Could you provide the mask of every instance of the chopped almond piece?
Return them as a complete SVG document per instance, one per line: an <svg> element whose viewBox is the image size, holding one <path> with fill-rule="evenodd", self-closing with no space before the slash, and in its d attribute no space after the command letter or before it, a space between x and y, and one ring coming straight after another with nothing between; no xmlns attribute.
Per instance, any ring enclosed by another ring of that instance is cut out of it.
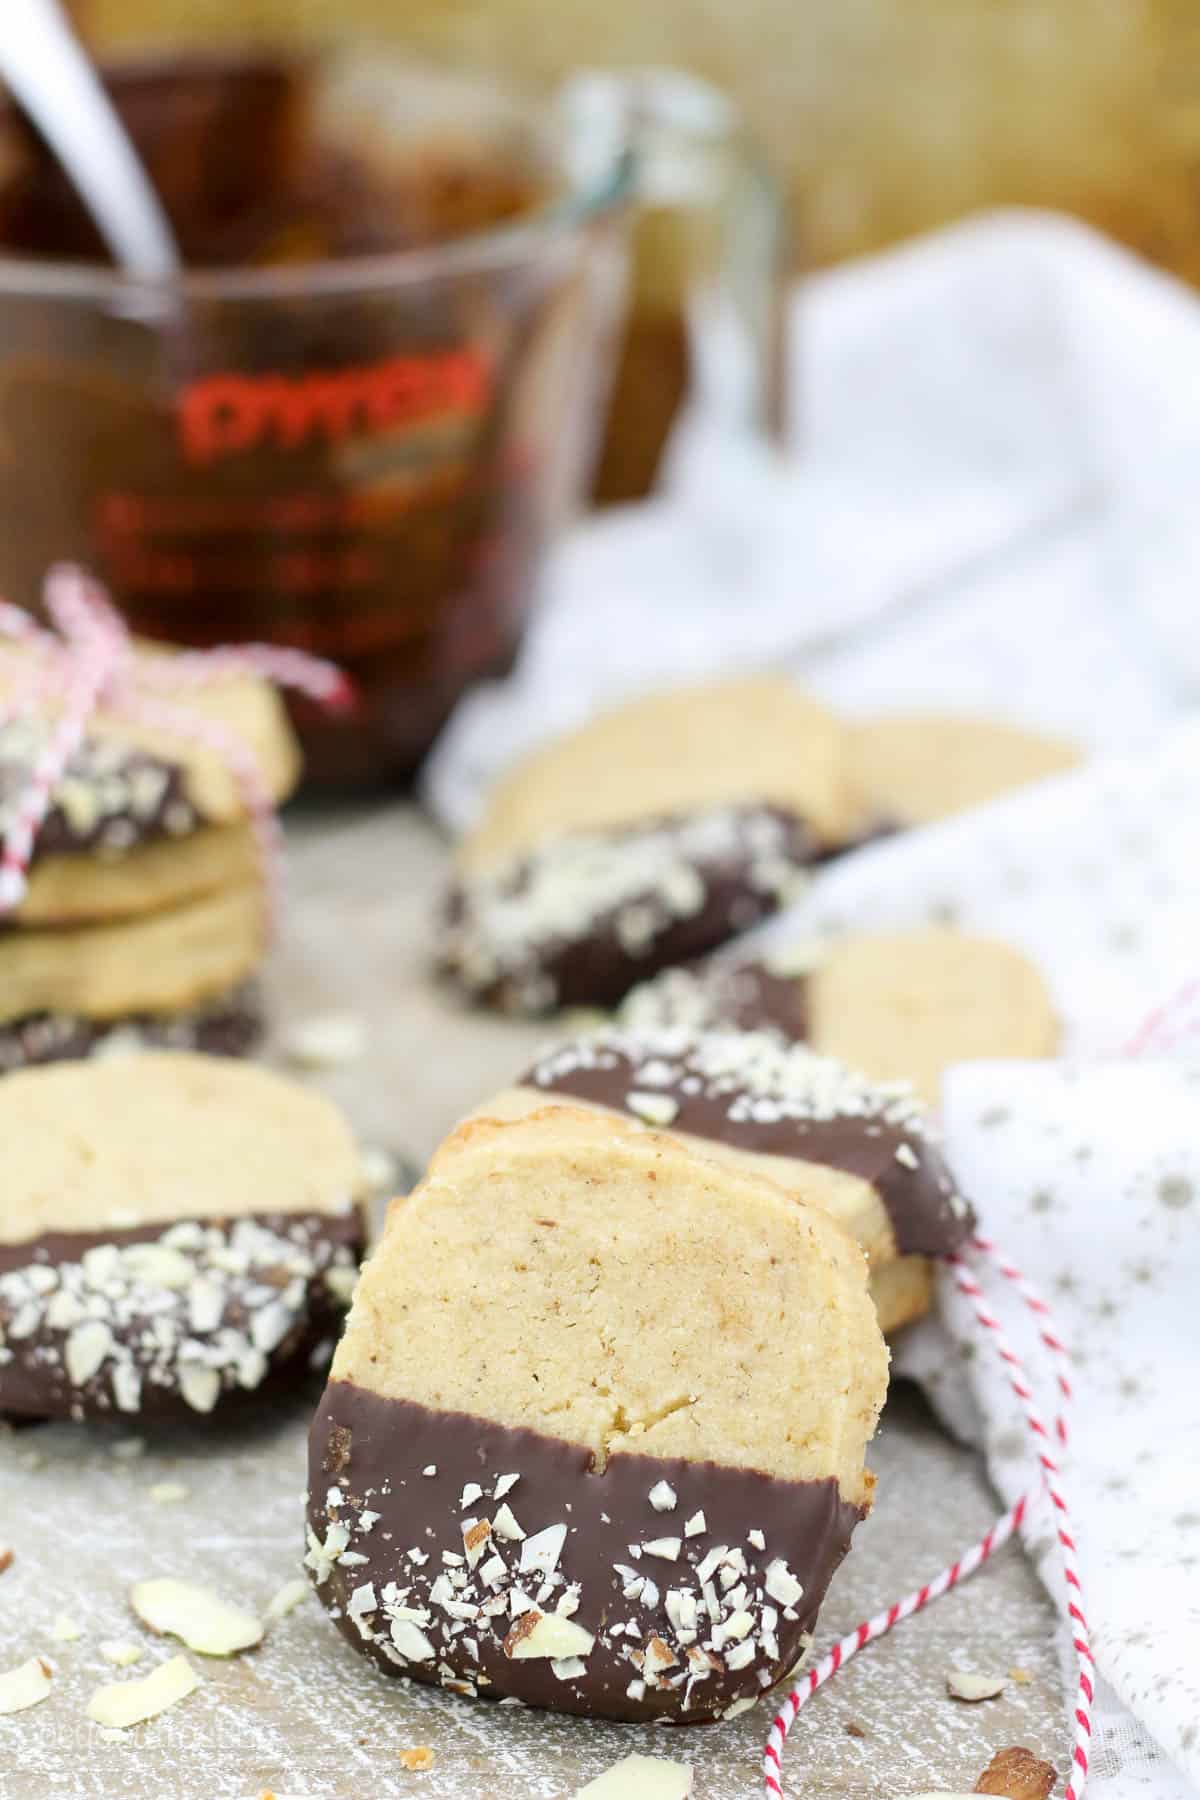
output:
<svg viewBox="0 0 1200 1800"><path fill-rule="evenodd" d="M435 1759L435 1752L427 1746L418 1746L400 1751L399 1760L405 1769L418 1772L425 1771L433 1766Z"/></svg>
<svg viewBox="0 0 1200 1800"><path fill-rule="evenodd" d="M1049 1800L1057 1780L1057 1774L1053 1766L1036 1758L1029 1749L1014 1746L997 1752L977 1782L975 1788L976 1793L1006 1796L1008 1800Z"/></svg>

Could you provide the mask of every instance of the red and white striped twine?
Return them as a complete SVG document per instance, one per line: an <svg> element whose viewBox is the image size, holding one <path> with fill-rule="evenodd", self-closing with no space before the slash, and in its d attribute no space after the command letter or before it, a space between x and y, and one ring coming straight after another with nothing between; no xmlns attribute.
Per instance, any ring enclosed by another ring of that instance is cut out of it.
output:
<svg viewBox="0 0 1200 1800"><path fill-rule="evenodd" d="M280 835L270 793L254 753L234 729L189 708L188 693L236 674L251 674L301 693L333 711L347 708L354 701L351 685L336 665L295 650L254 643L181 653L160 659L138 658L128 629L100 586L79 567L63 564L51 569L45 585L45 605L54 630L45 630L21 609L0 601L0 665L8 684L0 693L0 718L28 717L44 705L53 711L55 723L37 759L0 846L0 916L16 908L24 898L35 845L58 786L80 748L97 708L133 724L141 723L211 749L228 768L238 787L258 845L271 924L276 920L282 893ZM6 656L5 638L22 647L20 658Z"/></svg>
<svg viewBox="0 0 1200 1800"><path fill-rule="evenodd" d="M1185 983L1162 1004L1149 1013L1124 1048L1122 1054L1132 1057L1169 1056L1200 1035L1200 976Z"/></svg>
<svg viewBox="0 0 1200 1800"><path fill-rule="evenodd" d="M1076 1547L1058 1464L1051 1452L1052 1436L1038 1410L1024 1365L1008 1340L971 1267L963 1256L949 1258L957 1287L972 1305L978 1325L1000 1360L1036 1444L1040 1480L1000 1517L983 1537L933 1579L865 1622L833 1646L786 1698L771 1727L763 1755L764 1790L774 1800L782 1800L781 1769L783 1747L799 1711L813 1693L871 1641L888 1633L897 1623L916 1614L975 1572L1022 1527L1032 1506L1045 1492L1054 1511L1059 1552L1066 1593L1065 1601L1078 1667L1078 1684L1074 1707L1075 1731L1071 1775L1063 1800L1082 1800L1087 1781L1093 1687L1092 1660L1077 1564ZM1060 1446L1067 1442L1066 1410L1072 1397L1068 1355L1044 1299L990 1240L977 1236L970 1246L976 1257L1012 1284L1037 1323L1040 1343L1052 1361L1059 1403L1053 1423L1053 1436Z"/></svg>

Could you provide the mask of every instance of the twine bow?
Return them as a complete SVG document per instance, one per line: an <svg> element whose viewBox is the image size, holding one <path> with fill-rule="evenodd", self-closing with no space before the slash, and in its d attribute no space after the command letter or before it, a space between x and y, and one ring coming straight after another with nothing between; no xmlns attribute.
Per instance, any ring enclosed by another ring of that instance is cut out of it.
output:
<svg viewBox="0 0 1200 1800"><path fill-rule="evenodd" d="M335 665L292 649L251 643L153 658L138 656L129 629L98 582L73 564L52 567L45 584L45 608L53 629L42 627L23 609L0 601L0 668L9 678L0 700L0 722L52 712L55 722L35 761L0 845L0 917L22 904L36 843L59 785L80 748L96 711L208 748L226 765L238 787L260 851L270 925L277 919L282 889L280 835L271 795L253 751L234 729L189 708L188 695L236 674L251 674L307 696L332 711L353 705L352 685Z"/></svg>

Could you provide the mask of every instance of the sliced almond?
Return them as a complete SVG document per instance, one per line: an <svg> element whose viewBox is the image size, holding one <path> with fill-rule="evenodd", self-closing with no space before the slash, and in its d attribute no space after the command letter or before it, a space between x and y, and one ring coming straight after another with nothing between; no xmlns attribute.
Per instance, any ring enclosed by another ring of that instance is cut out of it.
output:
<svg viewBox="0 0 1200 1800"><path fill-rule="evenodd" d="M59 1613L55 1617L50 1629L50 1636L57 1641L62 1642L77 1641L84 1634L81 1626L66 1614Z"/></svg>
<svg viewBox="0 0 1200 1800"><path fill-rule="evenodd" d="M135 1584L130 1593L130 1602L136 1615L153 1631L177 1637L197 1653L214 1656L227 1656L258 1644L264 1635L263 1625L255 1616L222 1600L210 1590L171 1578L160 1578Z"/></svg>
<svg viewBox="0 0 1200 1800"><path fill-rule="evenodd" d="M14 1553L11 1547L4 1544L0 1544L0 1574L4 1573L11 1567L14 1560Z"/></svg>
<svg viewBox="0 0 1200 1800"><path fill-rule="evenodd" d="M90 1319L73 1330L67 1338L64 1349L64 1360L68 1379L75 1388L81 1387L96 1374L112 1350L114 1342L109 1326L101 1320Z"/></svg>
<svg viewBox="0 0 1200 1800"><path fill-rule="evenodd" d="M946 1673L946 1685L949 1696L960 1701L975 1703L998 1697L1004 1690L1006 1684L1004 1678L983 1676L963 1671L952 1670Z"/></svg>
<svg viewBox="0 0 1200 1800"><path fill-rule="evenodd" d="M288 1615L307 1598L312 1591L311 1585L305 1578L295 1578L278 1589L269 1601L265 1610L265 1617L270 1623Z"/></svg>
<svg viewBox="0 0 1200 1800"><path fill-rule="evenodd" d="M144 1653L143 1647L135 1643L119 1640L105 1640L99 1646L100 1655L107 1661L117 1667L129 1667L139 1661Z"/></svg>
<svg viewBox="0 0 1200 1800"><path fill-rule="evenodd" d="M195 1263L179 1251L166 1245L151 1242L128 1245L122 1250L122 1271L127 1277L141 1284L171 1289L186 1287L196 1276Z"/></svg>
<svg viewBox="0 0 1200 1800"><path fill-rule="evenodd" d="M625 1758L577 1791L574 1800L688 1800L694 1789L693 1766L635 1754Z"/></svg>
<svg viewBox="0 0 1200 1800"><path fill-rule="evenodd" d="M975 1792L1003 1796L1010 1800L1048 1800L1057 1780L1057 1773L1051 1764L1038 1760L1027 1748L1015 1746L998 1751L976 1783Z"/></svg>
<svg viewBox="0 0 1200 1800"><path fill-rule="evenodd" d="M221 1379L217 1370L201 1364L189 1363L181 1366L178 1375L179 1390L187 1405L197 1412L208 1413L214 1408L220 1392Z"/></svg>
<svg viewBox="0 0 1200 1800"><path fill-rule="evenodd" d="M154 1717L186 1697L199 1685L200 1679L184 1655L177 1655L154 1669L142 1679L109 1684L96 1689L88 1703L87 1715L95 1723L109 1730L124 1729Z"/></svg>
<svg viewBox="0 0 1200 1800"><path fill-rule="evenodd" d="M523 1615L504 1642L505 1653L512 1659L520 1660L540 1658L559 1660L590 1654L595 1636L563 1614L542 1614L535 1609Z"/></svg>
<svg viewBox="0 0 1200 1800"><path fill-rule="evenodd" d="M52 1667L45 1659L35 1656L0 1676L0 1715L14 1714L37 1704L49 1696L52 1684Z"/></svg>

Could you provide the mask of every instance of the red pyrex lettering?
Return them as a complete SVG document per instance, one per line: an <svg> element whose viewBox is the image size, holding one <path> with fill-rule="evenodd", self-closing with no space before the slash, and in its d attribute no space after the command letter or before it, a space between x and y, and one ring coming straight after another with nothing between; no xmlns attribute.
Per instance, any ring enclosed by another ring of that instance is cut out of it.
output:
<svg viewBox="0 0 1200 1800"><path fill-rule="evenodd" d="M423 356L400 355L377 363L302 375L225 373L204 377L183 387L177 399L177 416L184 454L192 463L205 464L267 446L286 452L320 439L333 443L354 435L372 435L448 413L478 414L487 403L491 371L486 357L475 349L459 349Z"/></svg>

